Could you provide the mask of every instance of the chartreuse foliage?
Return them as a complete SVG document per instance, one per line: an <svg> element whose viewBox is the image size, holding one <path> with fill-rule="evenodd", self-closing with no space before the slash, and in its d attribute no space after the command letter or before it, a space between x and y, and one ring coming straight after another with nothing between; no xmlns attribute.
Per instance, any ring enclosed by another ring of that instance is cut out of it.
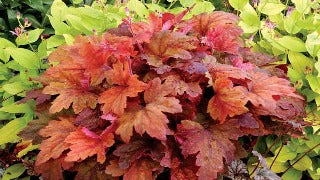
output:
<svg viewBox="0 0 320 180"><path fill-rule="evenodd" d="M278 149L272 148L273 157L268 157L270 164L275 159L272 169L278 173L284 172L290 164L291 164L304 153L309 152L281 177L285 179L300 179L302 172L307 172L308 175L315 179L319 179L320 171L318 170L320 157L319 159L317 148L310 153L309 150L314 146L318 145L320 136L318 135L320 106L319 75L320 36L319 35L319 15L317 12L320 5L318 1L303 0L299 1L293 0L284 4L280 1L265 0L261 1L255 1L251 4L246 0L235 1L229 0L231 6L239 12L241 19L239 23L247 37L251 37L246 46L252 46L255 51L264 52L275 55L280 61L274 65L290 63L288 67L287 74L291 81L298 91L306 97L308 103L306 107L307 113L305 120L311 122L313 126L313 130L307 129L306 138L294 139L290 139L287 144L283 146L278 156L276 156ZM271 145L268 141L272 137L267 137L267 145ZM263 144L258 143L257 147Z"/></svg>
<svg viewBox="0 0 320 180"><path fill-rule="evenodd" d="M265 54L252 52L249 48L243 48L242 31L237 25L238 16L220 11L199 14L189 19L185 17L190 9L185 9L178 15L167 13L149 13L147 6L138 1L130 1L126 6L130 9L138 8L133 16L126 10L121 24L116 28L112 28L118 21L117 16L107 23L104 4L95 4L91 7L75 8L66 6L60 1L55 1L52 6L57 6L52 15L59 31L56 36L66 45L60 46L49 55L50 66L37 80L44 86L28 94L27 99L33 98L37 101L36 110L38 119L31 121L19 134L22 139L40 145L33 169L35 174L40 175L45 179L62 179L64 171L74 172L76 179L105 179L121 177L125 179L154 179L168 168L172 179L216 179L225 169L225 165L240 157L242 148L237 138L249 135L258 136L280 132L288 134L300 134L300 129L294 126L300 125L304 116L304 99L295 90L278 67L268 65L277 60ZM93 27L90 19L84 12L95 12L93 20L100 17L98 12L102 11L100 23ZM186 2L181 5L189 6ZM59 29L60 25L66 28ZM72 34L76 32L83 35Z"/></svg>

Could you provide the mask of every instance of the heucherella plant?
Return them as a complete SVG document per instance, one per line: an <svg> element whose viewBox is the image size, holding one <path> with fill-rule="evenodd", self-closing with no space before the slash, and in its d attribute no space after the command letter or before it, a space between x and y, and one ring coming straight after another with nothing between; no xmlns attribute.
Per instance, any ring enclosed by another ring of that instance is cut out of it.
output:
<svg viewBox="0 0 320 180"><path fill-rule="evenodd" d="M300 135L302 130L294 124L304 125L304 98L298 95L285 77L280 68L266 66L277 60L267 55L253 52L243 46L242 31L237 25L239 17L225 12L202 13L187 20L182 19L189 9L176 16L169 13L151 13L146 22L140 21L134 22L130 16L126 17L119 26L99 35L77 36L72 44L60 46L49 57L50 67L37 80L43 84L43 88L30 93L28 98L35 98L38 103L36 107L39 119L31 121L19 135L24 139L39 145L39 153L36 158L33 170L45 179L62 179L63 172L76 172L76 179L84 179L88 177L98 179L106 179L114 177L123 177L123 179L153 179L164 174L168 169L172 179L216 179L224 171L225 165L240 157L237 152L243 151L241 144L237 141L239 137L250 135L259 136L281 132L290 135Z"/></svg>

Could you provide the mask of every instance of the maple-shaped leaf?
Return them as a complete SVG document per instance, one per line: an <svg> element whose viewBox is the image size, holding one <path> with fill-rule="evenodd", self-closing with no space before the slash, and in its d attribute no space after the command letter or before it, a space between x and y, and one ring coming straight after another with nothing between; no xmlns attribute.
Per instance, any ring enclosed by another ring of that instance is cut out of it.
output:
<svg viewBox="0 0 320 180"><path fill-rule="evenodd" d="M240 68L232 66L233 65L222 64L218 63L214 63L209 65L209 71L211 75L214 79L222 77L235 79L242 80L242 81L251 79L251 77L249 73Z"/></svg>
<svg viewBox="0 0 320 180"><path fill-rule="evenodd" d="M243 42L240 37L242 34L242 30L238 27L235 26L231 24L226 24L224 25L218 25L214 27L214 29L208 31L206 35L202 40L203 44L204 43L215 50L219 52L224 52L234 54L238 54L238 49L242 46Z"/></svg>
<svg viewBox="0 0 320 180"><path fill-rule="evenodd" d="M300 117L305 117L305 104L303 100L299 98L285 96L281 96L279 100L277 101L276 102L276 109L272 110L267 109L262 107L258 107L254 109L256 114L263 115L272 115L277 117L285 121L288 120L296 119Z"/></svg>
<svg viewBox="0 0 320 180"><path fill-rule="evenodd" d="M199 82L193 82L187 83L180 78L180 76L176 75L171 75L166 77L165 78L165 83L169 86L173 87L174 88L174 92L173 94L174 96L178 95L182 95L185 93L192 97L195 97L201 94L202 92L202 90L200 86L199 87Z"/></svg>
<svg viewBox="0 0 320 180"><path fill-rule="evenodd" d="M197 33L201 36L203 36L207 35L208 31L214 29L216 26L230 24L234 26L237 26L237 24L239 17L233 14L220 11L215 11L217 12L209 13L203 13L195 16L191 19L184 22L179 25L179 29L184 28L187 26L192 26L191 32L193 32Z"/></svg>
<svg viewBox="0 0 320 180"><path fill-rule="evenodd" d="M55 120L51 120L47 126L39 131L39 134L44 137L48 137L48 139L42 141L39 147L40 151L41 150L37 157L36 163L36 167L48 161L50 158L55 159L59 158L64 151L68 149L69 149L69 144L64 141L67 136L72 132L76 130L76 127L71 122L75 119L73 118L66 118L60 117L60 121Z"/></svg>
<svg viewBox="0 0 320 180"><path fill-rule="evenodd" d="M124 36L118 36L108 33L104 33L101 38L96 36L89 36L83 40L81 40L85 38L77 38L80 40L75 42L75 46L77 47L80 58L75 57L73 58L80 62L85 69L87 74L90 76L90 80L92 85L96 85L102 82L103 79L107 77L106 70L108 66L107 62L109 57L113 56L117 58L123 57L127 57L131 55L135 55L134 47L133 46L132 39L128 37Z"/></svg>
<svg viewBox="0 0 320 180"><path fill-rule="evenodd" d="M271 111L275 110L277 105L277 101L276 97L279 96L285 96L298 98L303 99L302 97L297 94L294 87L290 86L290 82L288 80L274 76L270 76L267 74L259 72L253 72L251 73L252 81L248 83L249 93L248 91L247 97L252 104L257 107L262 106L262 107Z"/></svg>
<svg viewBox="0 0 320 180"><path fill-rule="evenodd" d="M159 163L155 161L145 158L144 159L140 159L134 162L124 175L123 178L125 180L152 180L156 178L156 176L152 173L155 171L159 171L161 168Z"/></svg>
<svg viewBox="0 0 320 180"><path fill-rule="evenodd" d="M218 120L222 123L225 121L228 116L231 117L242 114L246 112L248 112L248 108L246 107L245 106L248 100L246 96L246 90L243 86L238 86L234 87L232 81L227 78L220 78L214 81L214 90L215 94L210 100L208 104L208 108L207 110L210 115L213 119Z"/></svg>
<svg viewBox="0 0 320 180"><path fill-rule="evenodd" d="M148 156L154 160L159 161L161 161L164 155L164 146L160 143L157 141L152 140L148 141L138 140L134 140L136 141L132 141L128 144L123 144L117 147L117 149L112 153L115 155L119 157L118 166L122 169L126 169L136 160L141 158L142 157L146 157Z"/></svg>
<svg viewBox="0 0 320 180"><path fill-rule="evenodd" d="M150 41L151 42L146 45L145 49L145 53L148 64L153 66L158 67L165 61L170 57L184 59L191 59L192 57L190 51L196 48L195 44L196 40L194 37L188 36L182 33L178 32L173 32L166 30L167 31L162 31L155 33L154 34L151 39Z"/></svg>
<svg viewBox="0 0 320 180"><path fill-rule="evenodd" d="M122 63L119 61L113 65L113 69L108 72L110 75L110 79L108 80L112 83L110 84L118 85L112 87L108 89L100 95L98 101L100 104L104 104L101 108L104 114L113 113L119 115L123 114L125 107L126 109L127 101L127 97L135 97L139 94L138 93L143 91L146 89L147 85L141 81L138 80L138 76L136 75L131 75L130 73L129 66L127 62Z"/></svg>
<svg viewBox="0 0 320 180"><path fill-rule="evenodd" d="M74 161L83 160L90 156L97 155L97 161L101 163L102 163L106 160L105 153L105 149L112 146L114 143L114 137L113 133L111 133L105 130L100 136L97 135L93 132L84 127L78 129L70 134L65 140L65 142L70 144L70 152L67 154L66 161Z"/></svg>
<svg viewBox="0 0 320 180"><path fill-rule="evenodd" d="M197 168L192 164L188 163L188 158L182 162L177 158L173 158L172 163L171 161L172 166L170 170L171 170L170 175L171 173L171 180L197 180L198 178L196 174L197 170Z"/></svg>
<svg viewBox="0 0 320 180"><path fill-rule="evenodd" d="M73 163L64 161L65 156L62 156L57 159L51 159L45 163L38 165L35 166L35 170L37 174L41 174L42 178L45 180L63 180L63 170L66 170L72 167L73 165Z"/></svg>
<svg viewBox="0 0 320 180"><path fill-rule="evenodd" d="M40 80L45 86L42 92L45 94L56 95L58 94L58 96L52 103L50 110L51 113L59 112L63 109L68 109L72 103L73 108L75 113L80 113L83 109L88 107L93 109L96 107L98 94L97 95L89 90L89 79L84 75L82 70L67 70L63 68L55 67L50 67L40 78Z"/></svg>
<svg viewBox="0 0 320 180"><path fill-rule="evenodd" d="M119 167L119 163L118 160L112 160L108 162L110 163L106 168L105 173L108 174L112 175L114 177L122 176L126 171L126 169L122 169Z"/></svg>
<svg viewBox="0 0 320 180"><path fill-rule="evenodd" d="M88 108L86 108L80 113L79 114L76 118L74 122L75 125L85 127L89 129L90 130L95 129L106 124L106 121L103 119L99 117L99 113L97 112L100 110L92 110Z"/></svg>
<svg viewBox="0 0 320 180"><path fill-rule="evenodd" d="M217 173L224 171L224 165L223 158L227 156L227 152L233 154L235 149L232 143L227 140L229 139L221 139L226 141L219 142L219 137L215 137L219 134L215 134L205 129L199 124L195 122L187 120L183 120L178 126L178 133L175 135L181 139L181 146L182 153L185 157L196 154L196 165L200 167L196 174L200 179L213 179L217 178Z"/></svg>
<svg viewBox="0 0 320 180"><path fill-rule="evenodd" d="M117 130L116 129L116 134L120 135L124 142L128 143L133 133L133 126L135 129L135 131L141 135L145 132L151 136L160 140L166 140L166 136L169 132L167 124L169 121L167 117L163 112L172 113L177 113L182 112L182 108L180 104L179 105L179 100L174 97L165 97L172 92L171 87L161 83L161 79L157 78L149 82L150 87L145 91L144 95L144 99L146 103L145 107L138 105L133 105L129 107L126 111L118 120L119 126Z"/></svg>
<svg viewBox="0 0 320 180"><path fill-rule="evenodd" d="M76 166L72 168L72 171L77 171L77 175L75 176L75 180L110 180L114 179L109 175L104 172L105 170L105 165L102 165L96 162L97 161L93 158L90 158L80 163L75 165Z"/></svg>
<svg viewBox="0 0 320 180"><path fill-rule="evenodd" d="M150 39L154 33L160 31L162 28L162 17L158 16L157 14L151 13L150 14L148 18L148 22L139 22L131 24L132 34L133 32L133 37L134 41L141 43L145 42L148 43L150 42Z"/></svg>

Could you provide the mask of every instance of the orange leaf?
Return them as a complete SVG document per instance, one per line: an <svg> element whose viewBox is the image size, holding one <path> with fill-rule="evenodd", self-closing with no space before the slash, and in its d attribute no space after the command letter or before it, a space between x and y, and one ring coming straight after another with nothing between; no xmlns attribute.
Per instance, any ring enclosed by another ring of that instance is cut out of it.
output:
<svg viewBox="0 0 320 180"><path fill-rule="evenodd" d="M73 119L75 118L64 118L60 117L60 121L53 120L49 122L48 126L47 126L39 131L39 134L44 137L50 137L47 139L42 141L39 148L41 150L37 157L36 166L38 166L48 161L50 158L55 159L59 158L63 152L69 148L69 144L64 141L67 136L72 132L76 130L76 129L72 123Z"/></svg>
<svg viewBox="0 0 320 180"><path fill-rule="evenodd" d="M86 159L86 158L94 155L97 154L97 161L101 163L102 163L106 160L105 153L105 149L112 146L114 143L114 135L111 133L105 131L99 136L92 132L86 128L83 127L72 133L65 139L65 142L71 144L70 149L71 151L67 154L66 161L75 161L82 160Z"/></svg>
<svg viewBox="0 0 320 180"><path fill-rule="evenodd" d="M54 100L50 109L50 113L54 113L59 112L63 109L68 109L71 103L75 113L81 112L84 108L88 107L92 109L96 108L97 100L97 95L89 91L89 82L88 78L84 76L83 71L79 70L67 70L63 68L55 67L50 67L46 72L41 78L40 81L44 84L49 84L43 89L43 93L53 95L59 94L59 96Z"/></svg>
<svg viewBox="0 0 320 180"><path fill-rule="evenodd" d="M65 162L64 160L65 156L62 156L57 159L51 159L45 163L44 163L40 165L36 165L35 168L36 173L41 174L42 178L45 180L63 180L63 170L66 170L72 167L74 164L69 162Z"/></svg>
<svg viewBox="0 0 320 180"><path fill-rule="evenodd" d="M126 109L127 101L127 97L135 97L139 94L137 93L144 91L147 86L146 84L138 80L138 76L136 75L130 75L128 63L127 62L123 63L122 64L119 60L116 64L114 64L113 68L114 69L109 71L110 77L109 82L110 80L112 84L115 84L119 86L114 86L107 90L101 94L98 100L99 103L104 104L102 108L101 109L105 115L111 112L112 112L118 115L119 115L123 114L125 107Z"/></svg>
<svg viewBox="0 0 320 180"><path fill-rule="evenodd" d="M192 57L190 51L196 48L195 43L196 39L194 37L188 36L182 33L178 32L165 31L161 31L161 32L154 33L154 34L151 39L149 44L146 45L146 57L149 64L153 66L158 67L162 64L162 62L167 60L170 57L185 59L191 59Z"/></svg>
<svg viewBox="0 0 320 180"><path fill-rule="evenodd" d="M213 119L217 120L217 119L222 123L226 120L227 116L231 117L242 114L248 111L248 110L245 106L248 100L245 93L246 92L245 88L241 87L242 86L233 87L233 85L232 81L227 78L220 78L215 81L214 86L214 90L215 94L210 100L208 104L208 112Z"/></svg>
<svg viewBox="0 0 320 180"><path fill-rule="evenodd" d="M137 133L141 135L146 132L152 137L162 140L166 140L166 136L169 130L167 126L168 120L166 115L162 112L175 113L182 112L182 108L180 104L179 105L179 100L173 97L164 97L172 93L171 87L161 84L161 81L158 77L150 82L150 88L145 91L144 98L147 105L144 107L138 105L134 105L130 106L126 112L118 119L119 126L117 130L116 129L116 134L120 135L124 142L128 143L133 133L132 128L134 127Z"/></svg>
<svg viewBox="0 0 320 180"><path fill-rule="evenodd" d="M195 16L191 19L185 22L180 25L180 28L184 28L184 27L192 25L192 29L191 32L195 32L202 36L205 36L209 30L211 30L217 26L220 25L231 24L235 26L237 25L239 17L233 14L220 11L217 11L213 13L203 13L199 15Z"/></svg>
<svg viewBox="0 0 320 180"><path fill-rule="evenodd" d="M159 169L159 163L156 162L152 160L146 159L140 159L136 161L135 161L125 174L124 173L123 179L126 180L152 180L156 178L153 175L153 171L155 171Z"/></svg>
<svg viewBox="0 0 320 180"><path fill-rule="evenodd" d="M195 97L201 94L202 92L202 90L200 86L199 87L199 82L193 82L187 83L180 78L180 76L176 75L172 75L165 77L165 84L166 84L174 89L174 92L171 94L175 96L178 95L182 95L185 93L192 97Z"/></svg>
<svg viewBox="0 0 320 180"><path fill-rule="evenodd" d="M277 101L275 97L276 96L284 96L293 97L301 99L303 99L302 97L295 93L296 92L294 87L290 86L290 82L288 80L274 76L271 77L267 74L258 72L255 72L251 73L252 77L252 81L248 84L249 88L249 92L247 95L249 100L253 105L257 107L261 106L269 111L272 111L276 109L277 105Z"/></svg>

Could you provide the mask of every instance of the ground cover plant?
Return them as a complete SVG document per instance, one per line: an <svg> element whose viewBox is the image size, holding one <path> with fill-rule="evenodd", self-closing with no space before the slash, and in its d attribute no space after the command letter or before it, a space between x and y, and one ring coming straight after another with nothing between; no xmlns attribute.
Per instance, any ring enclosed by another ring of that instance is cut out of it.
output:
<svg viewBox="0 0 320 180"><path fill-rule="evenodd" d="M303 97L298 95L285 77L282 69L277 67L265 68L260 67L277 60L264 54L251 52L249 48L243 48L242 31L237 25L237 16L223 12L205 13L196 16L182 22L182 18L188 10L176 16L167 13L159 14L150 14L147 22L135 22L128 16L120 26L100 35L78 36L73 44L62 46L50 54L49 61L52 65L37 80L43 84L44 88L30 93L30 97L36 97L38 104L36 110L39 114L39 119L30 122L21 134L21 137L39 144L40 151L36 158L34 171L46 179L62 179L62 170L76 172L76 179L95 176L102 178L123 176L124 179L152 179L168 171L172 179L215 179L225 166L241 156L241 144L237 141L239 137L250 135L259 136L281 132L299 136L301 130L296 124L303 125L304 105Z"/></svg>
<svg viewBox="0 0 320 180"><path fill-rule="evenodd" d="M300 179L304 174L314 179L319 179L319 153L318 148L320 140L319 131L319 93L318 89L319 85L318 57L319 51L318 32L319 22L318 15L319 1L295 1L295 0L283 2L277 1L256 1L252 2L246 1L230 1L230 5L237 11L241 19L239 24L244 31L245 36L249 38L246 45L252 47L255 51L267 53L274 55L280 61L276 64L290 64L287 74L293 84L299 92L305 96L308 103L306 107L307 113L305 120L311 122L313 128L308 128L304 137L298 139L285 137L260 137L255 147L259 152L264 153L273 143L277 139L277 143L271 148L271 152L266 155L269 165L274 172L280 173L287 171L286 176L283 176L284 179ZM252 159L251 163L258 162Z"/></svg>

